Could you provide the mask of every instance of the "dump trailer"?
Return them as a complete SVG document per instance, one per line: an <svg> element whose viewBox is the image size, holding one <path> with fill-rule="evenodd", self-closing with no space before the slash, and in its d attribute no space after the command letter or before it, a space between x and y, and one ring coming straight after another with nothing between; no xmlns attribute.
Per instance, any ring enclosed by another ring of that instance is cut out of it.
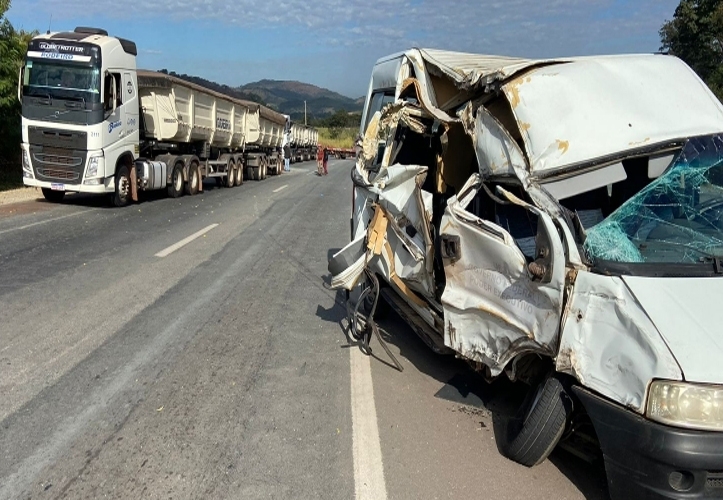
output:
<svg viewBox="0 0 723 500"><path fill-rule="evenodd" d="M287 135L291 151L291 162L299 162L308 161L314 159L316 154L318 141L318 131L309 126L292 122L289 122Z"/></svg>
<svg viewBox="0 0 723 500"><path fill-rule="evenodd" d="M29 42L27 55L19 76L18 96L22 103L22 160L24 184L41 188L47 201L60 201L66 192L109 194L117 207L138 199L139 191L166 189L171 197L195 194L203 188L202 179L215 177L218 183L230 187L240 185L245 177L261 180L269 173L281 173L279 153L285 121L284 116L256 103L235 99L163 73L136 70L137 47L134 42L111 36L103 29L79 27L73 31L38 35Z"/></svg>

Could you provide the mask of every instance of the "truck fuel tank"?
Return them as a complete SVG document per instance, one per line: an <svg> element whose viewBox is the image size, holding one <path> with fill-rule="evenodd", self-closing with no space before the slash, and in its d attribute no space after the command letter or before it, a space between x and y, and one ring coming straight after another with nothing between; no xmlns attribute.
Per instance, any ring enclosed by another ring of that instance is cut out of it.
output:
<svg viewBox="0 0 723 500"><path fill-rule="evenodd" d="M167 184L167 167L166 163L161 161L137 160L135 163L139 188L145 190L152 190L165 188Z"/></svg>

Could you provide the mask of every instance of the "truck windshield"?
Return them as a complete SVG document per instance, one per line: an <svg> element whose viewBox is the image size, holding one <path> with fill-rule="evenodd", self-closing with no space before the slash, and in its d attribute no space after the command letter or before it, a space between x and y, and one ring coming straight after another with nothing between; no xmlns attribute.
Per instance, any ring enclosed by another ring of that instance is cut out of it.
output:
<svg viewBox="0 0 723 500"><path fill-rule="evenodd" d="M658 263L685 264L709 262L717 258L723 258L723 134L689 139L676 160L665 173L627 201L600 223L588 230L584 248L588 257L594 262L598 260L625 263Z"/></svg>
<svg viewBox="0 0 723 500"><path fill-rule="evenodd" d="M95 103L100 102L100 72L98 68L70 63L64 63L53 61L41 61L27 60L23 78L23 96L53 99L67 99Z"/></svg>

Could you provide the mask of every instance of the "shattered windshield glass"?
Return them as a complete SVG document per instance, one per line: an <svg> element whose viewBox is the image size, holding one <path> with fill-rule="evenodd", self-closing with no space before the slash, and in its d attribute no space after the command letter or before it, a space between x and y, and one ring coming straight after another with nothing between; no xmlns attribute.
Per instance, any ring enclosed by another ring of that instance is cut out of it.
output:
<svg viewBox="0 0 723 500"><path fill-rule="evenodd" d="M587 254L593 261L598 260L631 263L694 263L710 261L714 257L723 257L723 134L690 139L675 162L665 173L623 204L608 217L588 231L584 247Z"/></svg>

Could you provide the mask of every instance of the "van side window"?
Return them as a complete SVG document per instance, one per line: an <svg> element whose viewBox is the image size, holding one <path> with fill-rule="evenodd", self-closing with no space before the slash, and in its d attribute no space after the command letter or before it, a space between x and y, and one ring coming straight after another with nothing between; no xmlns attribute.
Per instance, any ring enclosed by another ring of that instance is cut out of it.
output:
<svg viewBox="0 0 723 500"><path fill-rule="evenodd" d="M394 90L390 90L383 91L378 91L372 94L372 98L370 100L369 108L366 116L366 120L364 124L364 131L374 114L388 104L394 101Z"/></svg>

